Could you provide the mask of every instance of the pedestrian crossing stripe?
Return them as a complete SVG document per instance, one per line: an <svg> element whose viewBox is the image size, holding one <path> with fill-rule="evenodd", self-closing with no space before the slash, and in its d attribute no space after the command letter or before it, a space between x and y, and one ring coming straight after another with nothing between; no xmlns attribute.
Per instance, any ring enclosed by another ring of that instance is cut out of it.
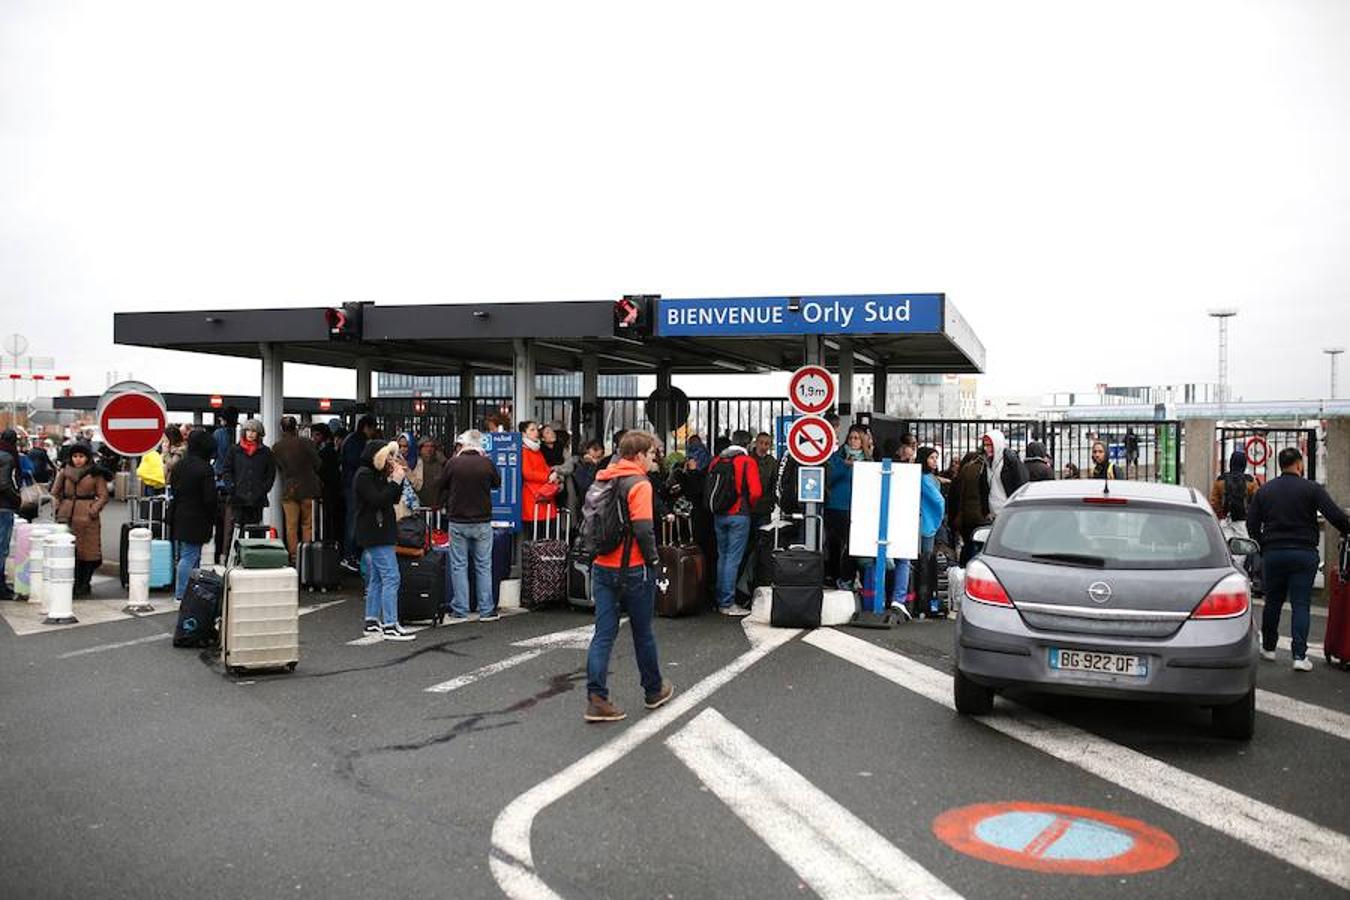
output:
<svg viewBox="0 0 1350 900"><path fill-rule="evenodd" d="M1179 856L1178 844L1167 833L1140 821L1101 810L1056 804L1017 802L975 804L945 812L934 821L933 830L938 838L957 851L982 860L1020 869L1046 873L1097 876L1134 874L1164 868Z"/></svg>

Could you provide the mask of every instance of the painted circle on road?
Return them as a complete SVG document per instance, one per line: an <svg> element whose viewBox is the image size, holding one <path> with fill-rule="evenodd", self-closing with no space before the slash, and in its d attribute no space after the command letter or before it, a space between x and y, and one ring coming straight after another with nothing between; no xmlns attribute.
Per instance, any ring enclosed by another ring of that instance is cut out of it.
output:
<svg viewBox="0 0 1350 900"><path fill-rule="evenodd" d="M1147 872L1168 866L1179 856L1179 847L1170 835L1143 822L1096 809L1064 805L1022 802L983 803L954 809L940 815L932 824L935 835L953 849L982 860L1024 870L1070 875L1117 875Z"/></svg>

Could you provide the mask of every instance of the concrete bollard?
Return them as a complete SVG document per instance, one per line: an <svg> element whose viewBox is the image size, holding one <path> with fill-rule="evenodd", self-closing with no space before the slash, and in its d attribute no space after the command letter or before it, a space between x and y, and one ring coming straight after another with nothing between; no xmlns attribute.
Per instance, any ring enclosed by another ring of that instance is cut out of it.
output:
<svg viewBox="0 0 1350 900"><path fill-rule="evenodd" d="M45 547L45 540L54 530L54 526L45 523L33 526L30 535L29 564L28 582L29 586L28 603L41 606L44 602L43 596Z"/></svg>
<svg viewBox="0 0 1350 900"><path fill-rule="evenodd" d="M59 533L47 536L44 542L44 592L47 598L48 612L43 624L74 624L78 622L73 611L73 593L75 562L75 537L69 534Z"/></svg>
<svg viewBox="0 0 1350 900"><path fill-rule="evenodd" d="M129 599L123 611L130 614L152 613L154 609L149 600L149 578L151 562L151 548L152 532L146 528L134 528L129 532L127 556Z"/></svg>

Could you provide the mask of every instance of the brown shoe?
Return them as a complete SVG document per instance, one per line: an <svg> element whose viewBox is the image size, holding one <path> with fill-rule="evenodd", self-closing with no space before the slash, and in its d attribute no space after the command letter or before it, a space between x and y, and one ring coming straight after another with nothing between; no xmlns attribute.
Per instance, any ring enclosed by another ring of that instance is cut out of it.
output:
<svg viewBox="0 0 1350 900"><path fill-rule="evenodd" d="M586 722L609 722L620 721L626 718L626 713L606 699L593 694L588 696L588 704L584 716Z"/></svg>
<svg viewBox="0 0 1350 900"><path fill-rule="evenodd" d="M656 694L647 696L645 700L645 705L648 710L654 710L660 707L669 701L672 697L674 693L674 684L663 679L661 688Z"/></svg>

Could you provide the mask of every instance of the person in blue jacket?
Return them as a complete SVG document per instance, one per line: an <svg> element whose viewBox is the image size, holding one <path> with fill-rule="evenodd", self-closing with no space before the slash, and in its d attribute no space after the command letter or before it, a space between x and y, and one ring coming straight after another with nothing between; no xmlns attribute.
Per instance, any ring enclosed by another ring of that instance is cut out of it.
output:
<svg viewBox="0 0 1350 900"><path fill-rule="evenodd" d="M917 588L916 605L920 611L932 614L938 612L940 603L937 593L937 572L934 558L935 538L945 517L945 502L939 477L940 455L934 447L921 447L914 460L921 466L920 531L919 582Z"/></svg>
<svg viewBox="0 0 1350 900"><path fill-rule="evenodd" d="M857 567L848 553L848 537L851 519L853 468L855 462L873 459L872 437L869 430L861 425L854 425L849 429L844 445L828 460L826 475L827 490L824 512L826 572L834 574L839 589L852 590Z"/></svg>

